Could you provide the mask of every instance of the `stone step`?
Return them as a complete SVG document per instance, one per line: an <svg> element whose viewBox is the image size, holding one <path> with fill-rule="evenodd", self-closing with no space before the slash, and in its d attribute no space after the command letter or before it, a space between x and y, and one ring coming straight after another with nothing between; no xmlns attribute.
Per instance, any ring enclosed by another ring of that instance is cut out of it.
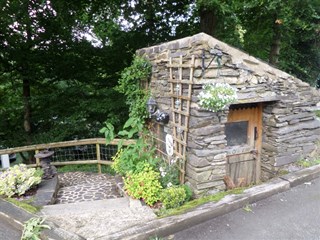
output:
<svg viewBox="0 0 320 240"><path fill-rule="evenodd" d="M157 217L150 208L141 204L140 200L135 200L125 197L121 198L101 200L97 201L75 203L44 206L41 213L47 220L56 223L61 228L75 233L88 240L99 239L100 237L107 236L113 233L123 231L138 224L143 224L155 219Z"/></svg>
<svg viewBox="0 0 320 240"><path fill-rule="evenodd" d="M62 204L48 205L43 207L41 211L42 214L45 215L55 216L56 215L63 215L67 216L71 214L73 215L76 214L84 214L88 212L89 213L93 211L111 211L130 207L130 202L128 198L121 197L123 198L112 199L108 199L86 202L82 202Z"/></svg>

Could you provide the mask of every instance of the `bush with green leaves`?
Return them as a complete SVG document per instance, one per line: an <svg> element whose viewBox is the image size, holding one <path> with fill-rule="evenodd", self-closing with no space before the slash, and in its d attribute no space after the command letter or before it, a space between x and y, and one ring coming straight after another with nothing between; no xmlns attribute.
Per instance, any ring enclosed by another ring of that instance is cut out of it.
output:
<svg viewBox="0 0 320 240"><path fill-rule="evenodd" d="M166 209L175 208L181 206L186 200L186 192L184 187L182 186L173 186L162 190L160 199L163 205Z"/></svg>
<svg viewBox="0 0 320 240"><path fill-rule="evenodd" d="M147 142L145 137L147 133L141 120L134 118L129 118L125 124L122 131L117 134L122 137L122 141L119 142L118 148L120 149L114 157L112 158L114 162L113 161L112 167L119 175L125 176L129 172L139 172L143 170L145 164L147 163L153 167L155 167L158 160L155 156L155 148L151 144ZM134 136L139 137L136 142L127 146L123 146L123 139L129 139Z"/></svg>
<svg viewBox="0 0 320 240"><path fill-rule="evenodd" d="M10 197L16 194L17 196L23 195L23 194L34 186L40 183L42 178L43 172L41 169L29 168L27 168L27 166L23 164L19 164L12 167L3 172L0 172L0 195L4 195L5 196Z"/></svg>
<svg viewBox="0 0 320 240"><path fill-rule="evenodd" d="M157 160L153 153L155 151L152 149L148 148L148 146L141 140L137 140L137 142L119 150L113 159L114 163L113 161L112 167L117 173L123 176L130 172L135 172L133 173L141 172L143 169L145 164L147 163L152 166L155 167Z"/></svg>
<svg viewBox="0 0 320 240"><path fill-rule="evenodd" d="M185 202L186 202L190 201L193 195L192 189L187 185L185 183L184 185L180 185L184 188L186 195L186 197Z"/></svg>
<svg viewBox="0 0 320 240"><path fill-rule="evenodd" d="M41 240L40 235L42 230L45 229L49 229L51 228L47 225L43 224L45 220L45 219L38 217L30 218L30 219L24 223L24 227L22 235L21 240Z"/></svg>
<svg viewBox="0 0 320 240"><path fill-rule="evenodd" d="M167 161L163 160L164 161L159 161L159 169L161 177L160 181L163 188L171 187L171 186L180 184L179 177L179 171L178 167L176 163L168 164Z"/></svg>
<svg viewBox="0 0 320 240"><path fill-rule="evenodd" d="M124 180L125 189L128 195L136 199L141 199L147 204L151 206L159 200L162 187L159 180L161 175L153 169L149 164L145 164L143 169L141 172L128 174Z"/></svg>

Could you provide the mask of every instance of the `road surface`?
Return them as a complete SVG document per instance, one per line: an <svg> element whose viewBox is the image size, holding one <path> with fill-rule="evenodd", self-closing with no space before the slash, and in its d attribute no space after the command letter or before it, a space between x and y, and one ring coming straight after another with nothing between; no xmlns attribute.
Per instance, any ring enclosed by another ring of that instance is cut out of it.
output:
<svg viewBox="0 0 320 240"><path fill-rule="evenodd" d="M170 236L168 239L181 240L187 240L191 239L200 240L288 240L320 240L320 178L306 183L291 189L286 192L278 194L225 215L213 219Z"/></svg>
<svg viewBox="0 0 320 240"><path fill-rule="evenodd" d="M5 217L0 214L0 239L3 240L20 240L21 236L21 231L20 231L11 224L6 217Z"/></svg>

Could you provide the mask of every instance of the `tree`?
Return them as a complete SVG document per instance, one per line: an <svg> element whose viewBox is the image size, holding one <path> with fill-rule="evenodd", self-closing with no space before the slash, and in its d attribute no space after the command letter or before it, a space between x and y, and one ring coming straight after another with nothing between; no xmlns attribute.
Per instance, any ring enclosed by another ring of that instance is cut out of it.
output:
<svg viewBox="0 0 320 240"><path fill-rule="evenodd" d="M88 5L86 1L63 1L59 0L47 1L33 1L12 0L0 2L1 11L0 18L1 23L0 30L0 45L3 50L0 55L0 91L5 92L7 97L0 110L0 117L7 120L0 123L3 137L0 145L5 146L34 143L41 141L64 140L76 135L87 136L99 130L99 122L112 112L115 120L125 109L118 94L112 89L116 84L116 79L110 80L109 68L114 67L107 64L109 59L105 56L111 50L95 47L86 40L82 33L86 31L86 22L79 22L87 13ZM123 66L118 63L118 71Z"/></svg>
<svg viewBox="0 0 320 240"><path fill-rule="evenodd" d="M295 75L305 81L314 84L316 78L319 73L319 60L320 50L316 47L319 43L319 22L320 16L319 5L319 1L309 0L284 1L280 0L247 0L243 1L231 0L196 0L197 12L194 13L200 17L200 30L218 38L232 45L243 49L249 53L268 62L273 65L277 66L283 70Z"/></svg>
<svg viewBox="0 0 320 240"><path fill-rule="evenodd" d="M319 57L320 51L315 48L319 34L319 22L320 16L319 5L318 1L306 0L287 1L275 0L258 1L256 0L250 0L242 4L238 4L236 12L240 20L241 24L246 31L243 48L251 54L267 61L272 64L277 66L285 71L295 75L303 80L313 84L317 75L317 70L319 67Z"/></svg>
<svg viewBox="0 0 320 240"><path fill-rule="evenodd" d="M32 143L67 140L77 137L81 138L97 136L98 130L106 119L117 127L123 125L128 114L123 96L114 90L119 78L119 72L130 64L133 55L137 49L197 33L203 31L264 60L268 60L282 69L312 83L319 74L319 1L305 0L288 1L272 0L184 0L180 1L120 0L101 1L95 0L46 0L42 1L32 0L2 0L0 4L0 49L0 117L4 120L0 122L0 146L13 146Z"/></svg>

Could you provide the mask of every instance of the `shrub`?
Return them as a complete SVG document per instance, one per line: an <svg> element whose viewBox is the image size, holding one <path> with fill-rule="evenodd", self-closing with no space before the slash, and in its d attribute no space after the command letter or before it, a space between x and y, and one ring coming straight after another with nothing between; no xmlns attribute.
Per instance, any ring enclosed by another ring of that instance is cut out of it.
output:
<svg viewBox="0 0 320 240"><path fill-rule="evenodd" d="M31 188L36 185L40 183L43 172L43 171L39 169L31 168L28 169L25 164L20 164L10 168L3 172L0 172L0 195L4 195L8 197L10 197L16 194L19 196L22 195Z"/></svg>
<svg viewBox="0 0 320 240"><path fill-rule="evenodd" d="M147 143L144 142L144 139L138 139L135 144L132 144L123 148L118 151L116 155L112 158L114 162L113 161L112 167L117 173L123 176L130 172L137 173L143 171L145 164L149 164L150 166L155 167L158 160L154 155L154 149L150 147Z"/></svg>
<svg viewBox="0 0 320 240"><path fill-rule="evenodd" d="M131 197L144 200L145 203L151 206L160 199L160 195L162 187L159 181L160 175L158 172L154 171L150 165L149 164L145 164L143 171L136 173L128 174L124 181L126 191Z"/></svg>
<svg viewBox="0 0 320 240"><path fill-rule="evenodd" d="M182 186L174 186L163 190L161 194L161 201L163 205L166 209L179 207L180 206L185 202L186 198L186 192L184 187Z"/></svg>
<svg viewBox="0 0 320 240"><path fill-rule="evenodd" d="M179 171L177 166L178 165L174 163L170 165L165 161L160 161L160 164L159 169L161 177L160 181L163 188L167 188L172 186L174 185L178 185L180 184L179 177Z"/></svg>
<svg viewBox="0 0 320 240"><path fill-rule="evenodd" d="M184 188L186 195L185 203L186 202L187 202L191 200L193 194L192 190L189 186L184 184L184 185L181 186Z"/></svg>

